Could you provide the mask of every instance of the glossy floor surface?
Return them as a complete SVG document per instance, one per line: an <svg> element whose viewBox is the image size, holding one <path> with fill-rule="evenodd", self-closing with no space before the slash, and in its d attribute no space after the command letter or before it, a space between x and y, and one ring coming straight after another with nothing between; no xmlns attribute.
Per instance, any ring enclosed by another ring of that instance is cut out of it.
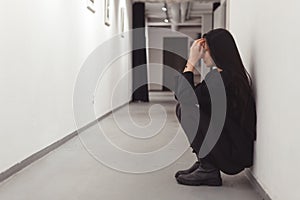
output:
<svg viewBox="0 0 300 200"><path fill-rule="evenodd" d="M109 200L197 200L255 200L262 199L254 190L244 173L234 176L229 176L222 174L223 182L223 187L184 186L177 183L174 177L175 171L187 168L195 162L195 157L189 149L187 140L175 116L175 109L176 101L171 93L154 92L150 94L151 103L132 103L116 111L112 114L99 121L99 123L89 128L68 142L0 184L0 200L98 200L102 199Z"/></svg>

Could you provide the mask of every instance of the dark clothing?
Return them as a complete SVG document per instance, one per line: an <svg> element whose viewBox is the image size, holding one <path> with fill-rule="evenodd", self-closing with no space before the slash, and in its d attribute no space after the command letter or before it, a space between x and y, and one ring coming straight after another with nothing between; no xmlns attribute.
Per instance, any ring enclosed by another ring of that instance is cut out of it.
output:
<svg viewBox="0 0 300 200"><path fill-rule="evenodd" d="M228 174L236 174L240 172L245 168L252 166L253 162L253 153L254 141L256 137L256 113L255 102L251 91L243 90L238 90L237 84L242 84L233 81L231 76L224 71L220 72L225 87L227 103L225 122L220 136L216 144L210 152L204 159L212 163L222 171ZM214 73L220 73L216 70L213 70L205 76L205 80L195 86L194 85L193 72L186 72L182 74L184 77L193 87L199 103L200 119L197 134L192 143L191 146L194 152L198 154L208 129L211 117L211 100L208 88L206 83L210 78L210 82L214 77ZM180 90L175 91L176 99L181 99L184 92ZM180 121L180 105L177 105L176 110L176 114ZM241 93L243 93L248 99L240 99ZM178 85L182 84L179 79Z"/></svg>

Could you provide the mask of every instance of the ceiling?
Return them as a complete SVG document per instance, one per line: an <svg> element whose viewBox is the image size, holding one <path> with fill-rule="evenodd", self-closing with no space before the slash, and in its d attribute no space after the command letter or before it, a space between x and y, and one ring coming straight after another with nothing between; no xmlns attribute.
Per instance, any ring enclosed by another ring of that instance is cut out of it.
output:
<svg viewBox="0 0 300 200"><path fill-rule="evenodd" d="M201 20L203 15L212 13L213 5L214 2L220 2L220 0L134 0L134 2L145 2L146 15L147 21L149 26L170 26L172 25L176 27L179 26L201 26ZM162 10L163 6L167 8L167 12ZM165 19L168 19L169 22L164 22Z"/></svg>

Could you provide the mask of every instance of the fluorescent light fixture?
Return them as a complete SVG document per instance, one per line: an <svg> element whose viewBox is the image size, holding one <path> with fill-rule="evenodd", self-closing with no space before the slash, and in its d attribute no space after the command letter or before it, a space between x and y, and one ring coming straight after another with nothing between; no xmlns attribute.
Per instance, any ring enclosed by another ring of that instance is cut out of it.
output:
<svg viewBox="0 0 300 200"><path fill-rule="evenodd" d="M164 22L167 23L170 21L168 19L164 19Z"/></svg>

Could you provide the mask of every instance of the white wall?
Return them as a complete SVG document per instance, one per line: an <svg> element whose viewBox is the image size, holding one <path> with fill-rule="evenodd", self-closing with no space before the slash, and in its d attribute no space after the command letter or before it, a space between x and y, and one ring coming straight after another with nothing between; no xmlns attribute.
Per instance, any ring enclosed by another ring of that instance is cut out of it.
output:
<svg viewBox="0 0 300 200"><path fill-rule="evenodd" d="M239 47L244 63L252 74L256 93L258 119L257 136L255 156L255 164L252 170L254 175L273 200L296 200L300 199L299 186L300 175L299 171L300 167L300 147L299 143L300 139L300 125L299 121L300 117L300 90L299 77L300 71L298 60L300 49L299 37L300 33L299 21L300 15L300 2L295 0L277 1L265 0L267 1L256 0L248 1L230 0L229 4L229 26L230 30L234 35Z"/></svg>
<svg viewBox="0 0 300 200"><path fill-rule="evenodd" d="M46 0L42 1L34 0L16 0L14 1L0 1L0 109L0 172L4 171L15 164L69 134L77 129L74 122L72 103L73 90L76 78L81 66L90 53L100 44L112 36L119 33L119 16L110 15L112 23L110 27L104 25L104 0L95 1L96 14L92 13L86 8L86 0L70 0L66 1L56 0ZM127 55L112 65L112 69L106 76L106 80L117 79L131 67L131 55ZM118 14L120 5L125 7L125 30L129 29L131 22L131 5L130 0L112 0L111 9ZM109 81L103 84L105 89L101 94L101 99L95 99L103 103L97 109L98 117L110 109L109 99L103 102L103 97L107 97L113 86ZM121 105L129 100L130 88L126 88L124 93L119 95Z"/></svg>

